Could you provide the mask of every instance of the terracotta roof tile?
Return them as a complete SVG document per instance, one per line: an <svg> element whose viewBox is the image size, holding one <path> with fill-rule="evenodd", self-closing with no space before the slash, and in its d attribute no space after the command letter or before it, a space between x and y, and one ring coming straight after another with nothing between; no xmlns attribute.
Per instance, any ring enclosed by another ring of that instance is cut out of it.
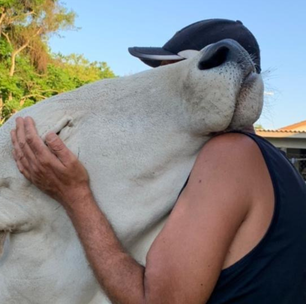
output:
<svg viewBox="0 0 306 304"><path fill-rule="evenodd" d="M306 120L305 120L291 125L290 125L280 128L280 130L290 130L302 127L304 126L306 132Z"/></svg>
<svg viewBox="0 0 306 304"><path fill-rule="evenodd" d="M271 129L258 129L257 128L256 133L259 132L266 132L281 133L306 133L306 131L301 131L291 130L285 129L281 128L283 129L272 130L274 129L269 130Z"/></svg>

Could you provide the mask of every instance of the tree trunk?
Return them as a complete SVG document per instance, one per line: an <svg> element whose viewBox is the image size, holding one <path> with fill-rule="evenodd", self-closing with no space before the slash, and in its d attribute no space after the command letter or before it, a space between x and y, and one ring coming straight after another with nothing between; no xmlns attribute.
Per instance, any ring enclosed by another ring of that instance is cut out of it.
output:
<svg viewBox="0 0 306 304"><path fill-rule="evenodd" d="M3 118L2 114L4 113L2 113L3 107L3 99L1 94L0 97L0 126Z"/></svg>
<svg viewBox="0 0 306 304"><path fill-rule="evenodd" d="M15 51L12 52L11 59L11 65L9 75L10 77L14 77L13 76L15 72L16 62L16 56L24 49L28 46L29 42L29 39L25 44ZM12 92L9 92L8 101L12 100Z"/></svg>
<svg viewBox="0 0 306 304"><path fill-rule="evenodd" d="M11 65L9 75L11 78L14 74L15 70L16 60L17 53L16 51L12 53L11 58Z"/></svg>

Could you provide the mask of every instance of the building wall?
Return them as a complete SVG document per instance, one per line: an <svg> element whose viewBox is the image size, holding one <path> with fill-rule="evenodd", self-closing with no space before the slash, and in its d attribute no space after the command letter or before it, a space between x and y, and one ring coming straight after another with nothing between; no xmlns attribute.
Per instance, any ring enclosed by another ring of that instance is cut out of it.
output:
<svg viewBox="0 0 306 304"><path fill-rule="evenodd" d="M295 167L300 173L305 181L306 181L306 138L286 137L281 138L277 138L265 137L266 141L267 140L275 146L285 152L288 158Z"/></svg>
<svg viewBox="0 0 306 304"><path fill-rule="evenodd" d="M275 147L279 148L283 148L288 149L288 148L301 149L306 149L306 138L293 138L295 137L273 138L265 137L265 139L272 143Z"/></svg>

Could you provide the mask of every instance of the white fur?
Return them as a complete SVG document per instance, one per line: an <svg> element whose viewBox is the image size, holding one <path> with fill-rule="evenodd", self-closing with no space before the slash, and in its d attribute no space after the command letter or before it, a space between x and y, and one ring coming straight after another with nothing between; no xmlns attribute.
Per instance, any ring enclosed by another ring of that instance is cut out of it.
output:
<svg viewBox="0 0 306 304"><path fill-rule="evenodd" d="M101 294L74 230L62 207L56 202L39 191L25 180L18 171L11 155L10 131L14 126L16 117L29 115L33 117L42 136L49 130L61 131L60 136L88 169L95 198L113 225L120 240L137 259L144 263L147 251L176 200L177 196L189 174L197 154L212 132L252 124L259 116L262 105L263 87L261 77L257 75L249 86L241 88L243 74L238 64L228 63L210 70L201 71L197 67L201 52L189 60L115 80L106 80L87 85L77 90L56 96L18 113L0 129L0 231L10 231L10 242L5 259L0 257L0 303L45 304L95 304L108 303L106 297Z"/></svg>

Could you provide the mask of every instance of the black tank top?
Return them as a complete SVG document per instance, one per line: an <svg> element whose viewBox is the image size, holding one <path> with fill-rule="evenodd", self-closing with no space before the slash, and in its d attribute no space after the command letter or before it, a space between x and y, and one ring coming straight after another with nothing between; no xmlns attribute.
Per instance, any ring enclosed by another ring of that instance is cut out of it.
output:
<svg viewBox="0 0 306 304"><path fill-rule="evenodd" d="M297 171L281 151L262 138L253 134L243 133L255 141L261 151L270 174L274 190L275 201L274 214L269 228L264 237L254 249L236 263L222 271L212 294L207 304L306 304L306 188L305 183Z"/></svg>

